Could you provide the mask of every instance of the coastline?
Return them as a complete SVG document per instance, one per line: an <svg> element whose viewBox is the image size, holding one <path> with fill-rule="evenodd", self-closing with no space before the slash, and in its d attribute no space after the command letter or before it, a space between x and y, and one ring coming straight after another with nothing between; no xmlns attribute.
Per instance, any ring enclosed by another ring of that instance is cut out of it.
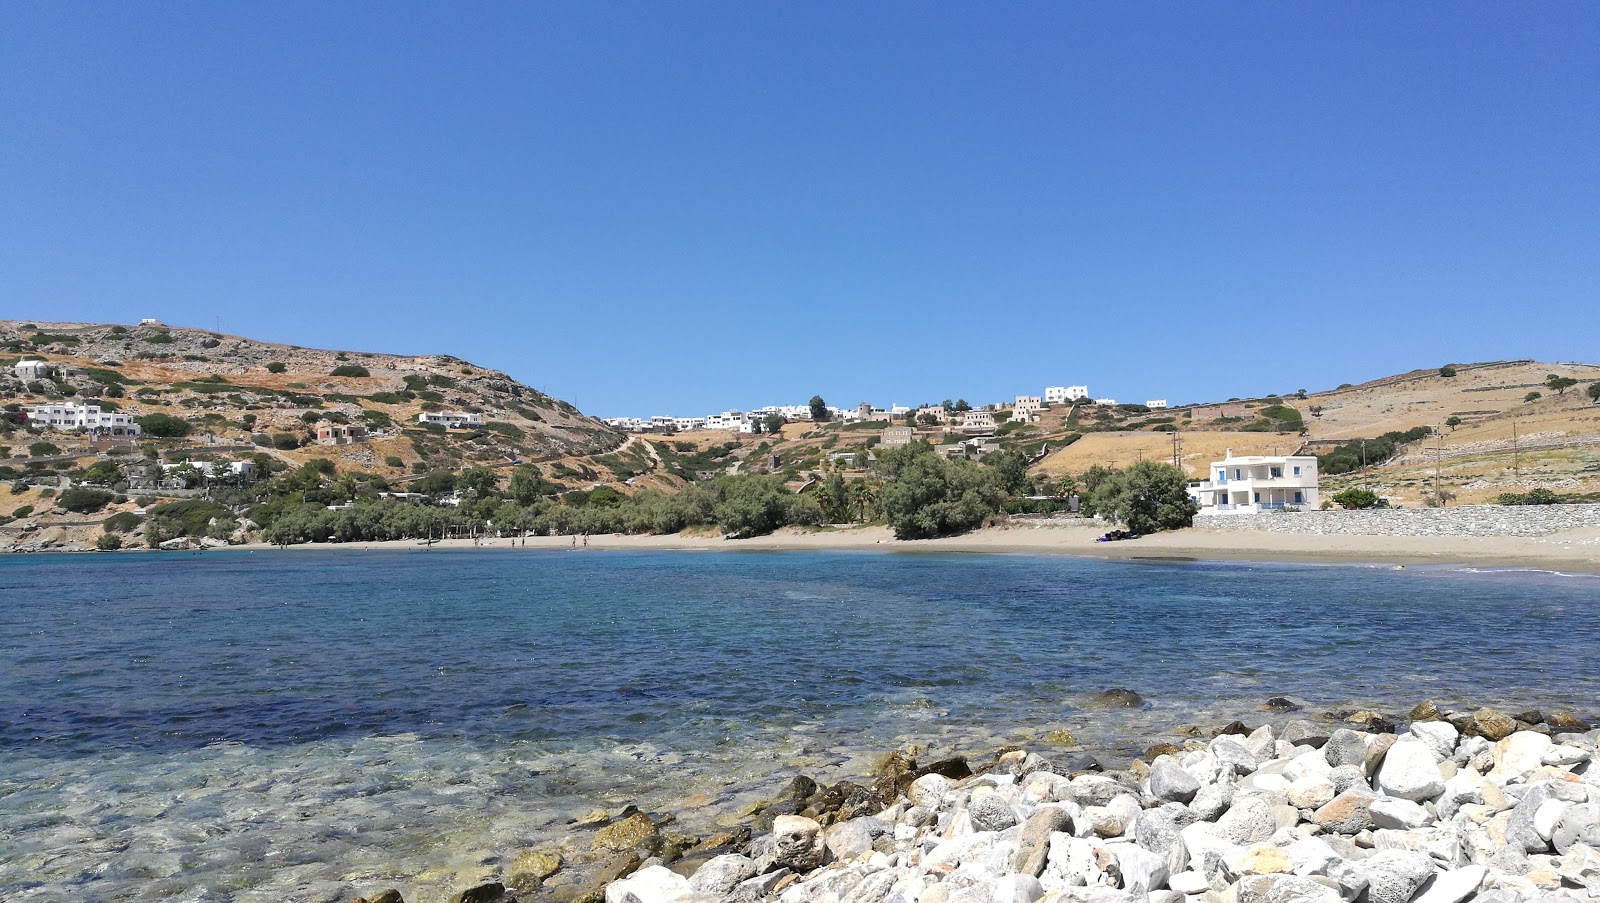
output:
<svg viewBox="0 0 1600 903"><path fill-rule="evenodd" d="M1311 535L1248 531L1216 531L1192 528L1112 543L1095 542L1105 528L1091 525L1009 525L986 528L966 535L930 540L896 540L888 528L877 526L811 531L788 529L753 539L727 539L713 535L640 535L600 534L577 540L581 550L764 551L868 551L912 553L1059 554L1114 560L1199 560L1517 568L1600 575L1600 529L1587 528L1537 537L1489 536L1408 536L1361 534ZM433 542L431 549L573 550L573 536L484 539L456 539ZM313 543L290 546L283 550L350 550L423 551L431 548L414 539L363 543ZM235 550L280 551L279 547L261 543L230 547Z"/></svg>

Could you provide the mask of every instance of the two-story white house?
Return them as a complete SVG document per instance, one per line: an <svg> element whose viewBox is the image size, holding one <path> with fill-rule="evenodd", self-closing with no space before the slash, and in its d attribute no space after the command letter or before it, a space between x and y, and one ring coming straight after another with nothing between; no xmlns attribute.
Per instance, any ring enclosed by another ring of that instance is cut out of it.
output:
<svg viewBox="0 0 1600 903"><path fill-rule="evenodd" d="M1064 403L1086 399L1089 395L1087 386L1058 386L1045 388L1043 397L1044 403L1051 404Z"/></svg>
<svg viewBox="0 0 1600 903"><path fill-rule="evenodd" d="M31 406L27 410L29 427L33 429L51 429L63 431L75 431L82 430L96 435L135 436L140 435L140 428L131 415L121 412L103 411L99 405L57 403Z"/></svg>
<svg viewBox="0 0 1600 903"><path fill-rule="evenodd" d="M1210 467L1209 479L1191 487L1190 494L1200 506L1199 514L1256 513L1291 507L1316 507L1319 503L1317 458L1309 455L1269 456L1234 456L1230 448L1224 460L1213 462Z"/></svg>
<svg viewBox="0 0 1600 903"><path fill-rule="evenodd" d="M996 429L996 423L991 412L983 411L969 411L964 413L959 429L969 435L974 434L993 433Z"/></svg>

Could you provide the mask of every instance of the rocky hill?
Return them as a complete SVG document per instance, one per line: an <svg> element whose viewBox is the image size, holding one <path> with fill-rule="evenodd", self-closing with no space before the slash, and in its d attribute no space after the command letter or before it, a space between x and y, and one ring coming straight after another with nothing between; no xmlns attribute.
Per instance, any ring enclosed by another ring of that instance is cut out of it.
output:
<svg viewBox="0 0 1600 903"><path fill-rule="evenodd" d="M411 356L307 348L266 342L204 330L152 324L132 325L0 321L0 400L13 405L93 398L136 416L162 413L187 423L189 444L263 446L288 459L327 457L341 467L381 474L392 481L432 470L599 454L618 446L624 438L608 426L499 372L446 355ZM329 446L315 444L316 423L363 427L369 434L365 441ZM462 430L418 423L422 412L477 413L483 423ZM12 376L11 365L23 358L40 358L55 366L51 378L25 382Z"/></svg>

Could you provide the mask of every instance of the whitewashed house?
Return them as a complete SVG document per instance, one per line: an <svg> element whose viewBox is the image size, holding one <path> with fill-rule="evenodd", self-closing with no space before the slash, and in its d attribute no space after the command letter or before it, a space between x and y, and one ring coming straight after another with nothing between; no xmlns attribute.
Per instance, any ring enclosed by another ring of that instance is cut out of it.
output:
<svg viewBox="0 0 1600 903"><path fill-rule="evenodd" d="M28 382L46 379L52 375L54 368L49 362L35 359L28 359L17 362L12 368L15 376L20 380Z"/></svg>
<svg viewBox="0 0 1600 903"><path fill-rule="evenodd" d="M1166 409L1168 406L1168 402L1162 398L1157 400L1148 400L1145 402L1145 406L1151 409Z"/></svg>
<svg viewBox="0 0 1600 903"><path fill-rule="evenodd" d="M964 433L971 434L993 433L996 429L996 424L992 413L985 411L967 411L963 416L959 429Z"/></svg>
<svg viewBox="0 0 1600 903"><path fill-rule="evenodd" d="M1048 404L1065 403L1085 399L1089 396L1087 386L1046 387L1044 391L1043 401Z"/></svg>
<svg viewBox="0 0 1600 903"><path fill-rule="evenodd" d="M1094 398L1094 404L1098 406L1116 406L1119 402L1113 398Z"/></svg>
<svg viewBox="0 0 1600 903"><path fill-rule="evenodd" d="M1200 506L1199 514L1256 513L1291 507L1316 507L1319 503L1317 458L1309 455L1271 456L1234 456L1230 448L1224 460L1211 463L1208 479L1191 487L1190 494Z"/></svg>
<svg viewBox="0 0 1600 903"><path fill-rule="evenodd" d="M1016 397L1012 407L1014 413L1030 412L1037 413L1043 409L1043 400L1037 396L1028 396L1020 395Z"/></svg>
<svg viewBox="0 0 1600 903"><path fill-rule="evenodd" d="M52 429L62 431L86 431L95 435L136 436L140 435L140 428L131 415L121 412L103 411L99 405L56 403L30 406L27 410L29 428L34 429Z"/></svg>
<svg viewBox="0 0 1600 903"><path fill-rule="evenodd" d="M457 429L481 427L483 422L481 414L461 412L423 412L418 415L418 422L424 424L435 424L443 426L449 429Z"/></svg>

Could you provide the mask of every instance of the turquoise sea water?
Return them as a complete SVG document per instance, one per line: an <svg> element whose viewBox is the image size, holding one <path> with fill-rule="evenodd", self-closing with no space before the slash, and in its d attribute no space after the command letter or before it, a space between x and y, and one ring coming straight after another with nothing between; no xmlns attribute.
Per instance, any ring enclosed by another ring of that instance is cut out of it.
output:
<svg viewBox="0 0 1600 903"><path fill-rule="evenodd" d="M1271 695L1301 697L1314 710L1370 707L1402 711L1420 698L1600 713L1600 580L1547 574L1232 563L1109 562L1062 557L836 553L278 552L0 558L0 899L339 900L380 885L398 885L414 903L493 870L516 850L566 836L574 814L630 802L709 822L802 770L827 779L860 775L873 754L906 743L979 754L1062 727L1108 758L1143 746L1179 725L1265 720L1260 704ZM1133 687L1151 702L1141 712L1094 712L1086 702L1106 687Z"/></svg>

